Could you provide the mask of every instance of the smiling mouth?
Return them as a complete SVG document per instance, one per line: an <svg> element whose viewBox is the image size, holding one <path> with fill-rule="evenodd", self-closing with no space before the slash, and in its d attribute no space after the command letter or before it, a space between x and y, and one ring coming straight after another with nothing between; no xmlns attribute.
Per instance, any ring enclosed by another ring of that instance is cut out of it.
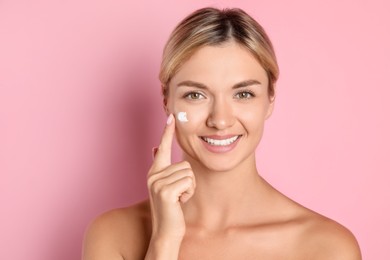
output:
<svg viewBox="0 0 390 260"><path fill-rule="evenodd" d="M232 137L224 139L216 139L205 137L201 137L202 140L207 143L214 146L226 146L230 145L238 140L242 135L237 135Z"/></svg>

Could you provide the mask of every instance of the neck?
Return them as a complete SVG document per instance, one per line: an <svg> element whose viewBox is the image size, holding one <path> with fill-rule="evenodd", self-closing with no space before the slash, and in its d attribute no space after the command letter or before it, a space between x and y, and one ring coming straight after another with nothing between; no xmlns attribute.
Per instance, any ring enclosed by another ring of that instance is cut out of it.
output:
<svg viewBox="0 0 390 260"><path fill-rule="evenodd" d="M268 185L259 175L256 168L255 157L253 155L233 169L226 171L213 171L202 165L197 161L186 158L191 164L196 180L196 188L195 193L189 201L182 205L187 224L199 226L203 228L211 230L219 229L240 223L240 219L247 214L253 213L253 208L260 206L253 203L260 201L255 198L261 198L265 196Z"/></svg>

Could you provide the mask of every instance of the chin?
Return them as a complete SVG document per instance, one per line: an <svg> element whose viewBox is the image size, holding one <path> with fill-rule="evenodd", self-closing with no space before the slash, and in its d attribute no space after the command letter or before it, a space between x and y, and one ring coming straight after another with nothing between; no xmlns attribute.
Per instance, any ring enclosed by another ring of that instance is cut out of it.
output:
<svg viewBox="0 0 390 260"><path fill-rule="evenodd" d="M234 165L225 165L213 163L214 164L207 163L205 164L200 164L209 171L212 172L228 172L236 168Z"/></svg>
<svg viewBox="0 0 390 260"><path fill-rule="evenodd" d="M244 165L248 165L251 156L237 156L231 157L233 156L226 155L222 156L221 155L217 156L213 156L203 157L196 159L197 163L202 167L203 167L208 170L214 172L226 172L235 170L242 167Z"/></svg>

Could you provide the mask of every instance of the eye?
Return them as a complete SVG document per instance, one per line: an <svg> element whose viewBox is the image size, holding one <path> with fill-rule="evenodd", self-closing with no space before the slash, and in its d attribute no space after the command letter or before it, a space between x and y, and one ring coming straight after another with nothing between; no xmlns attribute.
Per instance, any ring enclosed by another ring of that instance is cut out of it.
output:
<svg viewBox="0 0 390 260"><path fill-rule="evenodd" d="M189 92L185 94L184 97L185 98L187 99L194 100L204 99L205 97L204 95L198 92Z"/></svg>
<svg viewBox="0 0 390 260"><path fill-rule="evenodd" d="M235 94L235 98L242 99L249 99L254 97L255 96L253 92L249 91L243 91L241 92L237 92L239 93Z"/></svg>

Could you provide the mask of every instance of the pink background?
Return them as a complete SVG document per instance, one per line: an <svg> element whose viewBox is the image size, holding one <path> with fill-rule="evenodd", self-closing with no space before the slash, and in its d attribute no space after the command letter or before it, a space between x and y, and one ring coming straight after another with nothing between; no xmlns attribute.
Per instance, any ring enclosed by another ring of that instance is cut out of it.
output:
<svg viewBox="0 0 390 260"><path fill-rule="evenodd" d="M97 215L112 208L126 206L146 197L145 175L151 162L151 147L158 143L165 120L157 75L163 46L175 24L192 10L206 6L241 7L257 19L266 29L274 43L281 70L281 76L277 86L277 100L275 112L266 126L264 138L258 150L258 165L263 176L281 191L306 206L337 220L353 231L360 243L364 259L390 259L388 249L390 238L389 232L390 130L390 17L388 13L390 6L386 0L271 1L53 1L1 0L0 5L0 249L0 259L68 260L80 258L82 237L87 224Z"/></svg>

